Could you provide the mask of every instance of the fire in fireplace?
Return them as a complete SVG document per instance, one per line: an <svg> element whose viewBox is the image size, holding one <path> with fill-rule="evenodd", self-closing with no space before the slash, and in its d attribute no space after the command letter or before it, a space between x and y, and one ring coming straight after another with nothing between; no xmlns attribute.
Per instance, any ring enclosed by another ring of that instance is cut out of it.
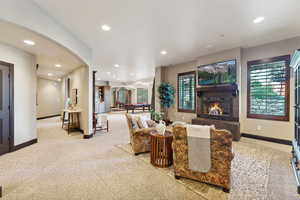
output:
<svg viewBox="0 0 300 200"><path fill-rule="evenodd" d="M218 103L213 103L209 108L209 115L222 115L223 113L223 109L222 109L220 104Z"/></svg>

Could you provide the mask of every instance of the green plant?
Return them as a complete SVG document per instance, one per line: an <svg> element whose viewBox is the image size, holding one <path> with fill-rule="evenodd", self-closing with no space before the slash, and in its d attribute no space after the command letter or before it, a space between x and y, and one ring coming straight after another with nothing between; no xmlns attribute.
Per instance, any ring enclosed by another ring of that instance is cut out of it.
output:
<svg viewBox="0 0 300 200"><path fill-rule="evenodd" d="M163 116L162 117L163 114L158 112L154 112L156 111L152 109L150 111L151 119L158 122L158 121L162 120Z"/></svg>
<svg viewBox="0 0 300 200"><path fill-rule="evenodd" d="M174 103L174 98L175 90L173 86L169 83L161 83L158 89L158 91L160 95L160 103L165 112L165 119L167 118L167 114L168 108L170 108Z"/></svg>

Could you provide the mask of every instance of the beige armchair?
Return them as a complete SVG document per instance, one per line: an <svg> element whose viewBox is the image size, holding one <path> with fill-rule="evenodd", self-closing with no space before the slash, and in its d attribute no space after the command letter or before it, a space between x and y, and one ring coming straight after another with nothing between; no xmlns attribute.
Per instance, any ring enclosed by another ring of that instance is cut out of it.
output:
<svg viewBox="0 0 300 200"><path fill-rule="evenodd" d="M178 179L181 177L185 177L206 183L211 184L222 187L225 192L229 192L230 190L231 161L234 157L232 151L232 135L229 131L225 130L221 130L211 129L211 168L209 172L205 173L190 170L188 165L188 148L187 133L186 128L182 125L175 125L173 128L174 138L173 142L174 162L174 166L175 178Z"/></svg>
<svg viewBox="0 0 300 200"><path fill-rule="evenodd" d="M148 152L150 151L151 144L150 143L150 132L154 130L155 130L156 123L154 121L150 120L147 121L147 123L149 128L143 128L140 122L136 123L135 120L137 119L132 116L133 115L126 114L127 123L128 123L130 137L130 141L134 154L137 155L141 153Z"/></svg>

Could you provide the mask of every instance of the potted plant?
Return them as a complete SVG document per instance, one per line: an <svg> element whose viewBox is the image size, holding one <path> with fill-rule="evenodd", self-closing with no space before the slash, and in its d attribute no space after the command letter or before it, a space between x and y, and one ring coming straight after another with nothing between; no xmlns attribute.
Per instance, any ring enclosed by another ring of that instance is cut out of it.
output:
<svg viewBox="0 0 300 200"><path fill-rule="evenodd" d="M150 115L152 120L158 123L161 119L162 121L163 116L162 118L162 113L158 112L154 112L156 111L152 109L150 111Z"/></svg>
<svg viewBox="0 0 300 200"><path fill-rule="evenodd" d="M167 124L170 120L168 118L168 110L174 103L174 98L175 90L173 86L169 83L161 83L158 89L159 95L160 93L160 103L164 111L164 119L166 122Z"/></svg>

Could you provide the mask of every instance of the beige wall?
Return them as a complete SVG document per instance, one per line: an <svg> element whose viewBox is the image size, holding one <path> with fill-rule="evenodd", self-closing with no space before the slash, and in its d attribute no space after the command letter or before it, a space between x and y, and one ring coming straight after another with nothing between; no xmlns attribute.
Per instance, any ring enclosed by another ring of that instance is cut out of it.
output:
<svg viewBox="0 0 300 200"><path fill-rule="evenodd" d="M37 86L37 97L38 95L37 102L37 118L55 115L61 114L62 103L61 94L61 82L39 78L38 77Z"/></svg>
<svg viewBox="0 0 300 200"><path fill-rule="evenodd" d="M89 135L91 132L91 130L89 122L90 117L89 114L89 108L92 103L92 98L89 104L89 75L89 70L87 66L82 66L69 74L62 79L62 97L64 97L63 104L62 104L64 107L65 103L65 97L66 91L65 93L66 87L65 88L66 83L66 79L70 77L70 89L78 89L78 105L77 103L78 108L82 110L80 117L81 124L81 128L84 132L84 134Z"/></svg>
<svg viewBox="0 0 300 200"><path fill-rule="evenodd" d="M25 52L19 49L6 45L0 43L0 60L6 62L14 64L14 128L14 144L17 145L24 143L37 138L36 123L36 84L37 80L36 73L36 58L32 55Z"/></svg>
<svg viewBox="0 0 300 200"><path fill-rule="evenodd" d="M179 73L191 71L195 71L199 65L209 64L214 62L232 59L236 59L237 60L238 70L238 75L240 72L240 48L236 48L234 49L228 50L214 54L209 55L200 57L194 61L189 62L172 66L166 68L165 78L164 79L175 87L176 92L175 93L176 97L175 98L175 103L169 110L169 118L173 121L180 121L191 122L192 118L196 118L196 113L191 113L177 112L177 74ZM239 85L239 80L238 83Z"/></svg>
<svg viewBox="0 0 300 200"><path fill-rule="evenodd" d="M241 94L242 100L242 112L240 116L241 124L241 128L242 132L258 135L269 137L292 140L293 136L293 118L294 114L293 110L294 98L294 78L295 77L291 76L290 87L290 122L284 122L267 120L249 119L246 117L247 113L247 103L246 105L247 97L247 61L284 55L292 54L295 50L300 48L300 37L299 37L277 42L260 46L244 49L242 51L242 90ZM258 126L260 126L262 130L258 130Z"/></svg>
<svg viewBox="0 0 300 200"><path fill-rule="evenodd" d="M239 96L240 100L239 113L241 128L241 132L268 137L291 140L293 137L293 115L294 115L292 107L294 100L293 91L294 85L293 76L291 76L290 91L291 89L290 100L290 122L284 122L268 120L252 119L248 119L246 115L247 111L247 61L255 60L263 58L292 54L295 50L300 48L300 37L255 47L240 49L242 48L236 48L205 56L200 57L194 61L167 67L167 71L165 80L173 85L177 89L177 75L178 73L196 70L197 66L230 59L236 59L238 66L238 82L240 95ZM174 121L178 120L181 121L191 122L191 119L195 118L196 114L177 112L177 90L176 95L175 103L169 111L169 118ZM160 74L157 72L158 77L160 80Z"/></svg>

